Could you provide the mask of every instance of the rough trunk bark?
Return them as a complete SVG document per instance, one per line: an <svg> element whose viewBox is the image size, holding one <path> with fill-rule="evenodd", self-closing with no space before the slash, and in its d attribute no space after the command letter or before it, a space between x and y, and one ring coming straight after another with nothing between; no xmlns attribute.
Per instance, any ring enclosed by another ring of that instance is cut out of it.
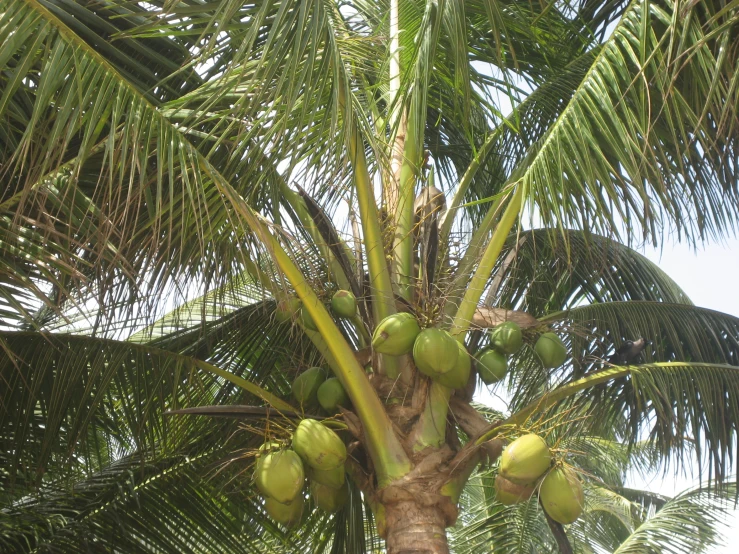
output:
<svg viewBox="0 0 739 554"><path fill-rule="evenodd" d="M445 518L441 509L436 506L423 506L414 502L406 501L386 506L386 519L387 530L386 545L388 554L449 554L445 527Z"/></svg>

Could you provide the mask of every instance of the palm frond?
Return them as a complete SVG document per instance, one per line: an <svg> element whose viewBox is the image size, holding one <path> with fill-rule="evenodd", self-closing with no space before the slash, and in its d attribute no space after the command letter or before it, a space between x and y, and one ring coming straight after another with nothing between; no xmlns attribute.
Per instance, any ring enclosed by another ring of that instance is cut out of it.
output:
<svg viewBox="0 0 739 554"><path fill-rule="evenodd" d="M315 541L316 533L332 535L332 519L306 505L306 519L297 533L287 533L278 528L263 511L262 502L251 483L251 459L233 459L231 448L248 445L248 441L230 441L225 449L228 433L217 447L176 456L147 459L138 453L121 459L73 484L71 488L47 491L39 495L26 497L3 511L3 524L0 528L0 543L18 552L71 553L102 548L140 553L209 552L240 552L257 553L302 551ZM251 435L251 448L257 443ZM318 547L315 552L326 552Z"/></svg>
<svg viewBox="0 0 739 554"><path fill-rule="evenodd" d="M727 513L730 508L731 500L735 492L730 488L719 492L711 489L698 489L687 491L667 502L664 506L641 525L615 550L613 554L640 553L648 554L655 553L681 554L687 552L709 552L711 548L723 544L722 528L728 526Z"/></svg>
<svg viewBox="0 0 739 554"><path fill-rule="evenodd" d="M676 361L713 363L739 366L739 318L711 310L686 305L661 302L631 301L627 302L609 302L586 305L541 318L543 323L561 322L571 330L571 349L573 360L573 378L601 367L611 354L626 341L644 338L649 342L639 358L647 363Z"/></svg>
<svg viewBox="0 0 739 554"><path fill-rule="evenodd" d="M538 229L522 232L509 238L492 277L493 286L488 290L486 304L525 311L539 316L584 304L639 300L691 304L690 300L678 285L655 264L634 250L609 238L574 230L566 231L564 240L551 240L547 230ZM516 257L507 266L504 261L512 251Z"/></svg>
<svg viewBox="0 0 739 554"><path fill-rule="evenodd" d="M90 337L27 332L2 334L3 348L0 359L0 375L5 385L0 400L3 409L0 418L3 465L2 483L5 493L15 496L40 485L46 477L56 480L96 470L117 459L133 452L168 451L188 442L191 437L207 428L205 422L190 418L163 418L163 412L183 407L233 402L253 403L240 390L228 385L214 373L203 370L193 358L153 347Z"/></svg>
<svg viewBox="0 0 739 554"><path fill-rule="evenodd" d="M513 179L521 183L534 211L546 227L589 229L609 236L661 240L663 227L674 228L678 236L694 242L720 236L737 228L739 146L737 66L739 59L732 33L735 8L723 10L720 3L654 2L633 1L604 46L572 98L545 136L533 147Z"/></svg>
<svg viewBox="0 0 739 554"><path fill-rule="evenodd" d="M4 89L7 96L24 96L28 108L23 114L24 135L3 150L3 171L13 175L3 193L3 250L28 264L31 251L21 245L19 229L32 229L38 236L33 242L47 245L56 258L48 270L57 277L49 281L62 296L72 284L95 290L100 302L114 304L126 297L139 297L143 291L161 291L169 279L179 274L202 275L202 283L217 282L238 267L246 249L245 232L212 187L193 148L174 124L164 118L150 98L136 85L128 81L120 69L99 53L104 46L91 47L75 31L82 31L78 20L57 6L6 0L3 4L2 73L14 76ZM0 105L0 120L9 117L10 104ZM22 32L16 32L15 20L24 22ZM234 241L216 240L225 234L232 234ZM176 213L179 222L169 219Z"/></svg>

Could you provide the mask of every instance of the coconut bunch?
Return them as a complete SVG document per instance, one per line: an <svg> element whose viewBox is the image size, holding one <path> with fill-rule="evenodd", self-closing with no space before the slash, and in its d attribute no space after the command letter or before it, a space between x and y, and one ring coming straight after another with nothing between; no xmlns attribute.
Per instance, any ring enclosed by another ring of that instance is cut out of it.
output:
<svg viewBox="0 0 739 554"><path fill-rule="evenodd" d="M451 389L463 388L468 381L471 369L471 359L464 345L457 341L448 331L436 328L421 329L415 317L406 311L384 318L376 328L372 340L372 347L377 352L393 356L399 356L412 353L414 362L420 372L435 381Z"/></svg>
<svg viewBox="0 0 739 554"><path fill-rule="evenodd" d="M344 443L336 433L315 419L305 419L300 422L292 437L292 448L282 448L279 443L270 442L260 447L254 473L254 480L258 489L265 499L265 509L269 516L278 523L290 528L301 522L305 500L303 492L307 476L310 482L310 494L316 506L328 512L335 512L347 502L348 492L345 475L345 465L347 453Z"/></svg>
<svg viewBox="0 0 739 554"><path fill-rule="evenodd" d="M302 303L296 296L290 296L278 302L275 311L275 319L281 323L286 323L296 319L300 320L304 327L312 331L317 331L317 327L315 323L307 310L303 309ZM333 294L331 301L331 308L337 317L347 319L354 319L357 314L357 303L356 298L350 291L340 290Z"/></svg>
<svg viewBox="0 0 739 554"><path fill-rule="evenodd" d="M482 381L488 385L496 383L504 378L508 370L508 357L520 350L523 344L523 336L520 328L516 323L508 321L496 326L491 333L490 346L479 353L476 362L476 367ZM539 360L545 368L556 368L563 364L567 357L567 351L563 342L555 333L547 332L540 335L534 346L534 350Z"/></svg>
<svg viewBox="0 0 739 554"><path fill-rule="evenodd" d="M551 519L562 524L572 524L582 513L584 501L582 484L574 471L560 464L553 463L553 457L544 439L536 434L526 434L511 442L503 452L500 459L499 472L495 480L496 500L503 505L513 505L528 500L538 488L540 503Z"/></svg>
<svg viewBox="0 0 739 554"><path fill-rule="evenodd" d="M396 356L412 353L415 365L419 371L433 380L452 389L463 388L467 383L471 369L471 358L464 345L456 340L448 331L436 328L421 329L415 317L411 313L402 312L390 316L382 320L375 330L372 340L372 348L379 353ZM476 364L477 369L482 381L489 385L504 379L508 369L508 357L520 350L523 344L523 335L521 329L516 323L508 321L496 326L491 332L491 346L478 354ZM553 368L562 365L568 356L563 342L556 334L548 332L541 335L534 346L534 350L544 367Z"/></svg>
<svg viewBox="0 0 739 554"><path fill-rule="evenodd" d="M292 395L302 410L313 410L319 406L330 415L338 414L340 407L348 408L351 403L340 381L334 377L329 377L329 373L326 369L319 367L310 367L297 376L292 385ZM278 302L274 317L281 323L286 323L295 319L299 319L303 326L312 331L318 330L308 310L303 309L301 301L294 297L289 297L282 301ZM331 309L339 318L354 319L357 313L357 304L355 296L351 292L344 290L339 290L332 296Z"/></svg>
<svg viewBox="0 0 739 554"><path fill-rule="evenodd" d="M349 407L350 403L348 396L340 381L334 377L328 377L328 371L320 367L311 367L297 376L292 385L292 394L302 410L310 410L315 408L319 405L328 415L333 415L339 412L340 407Z"/></svg>

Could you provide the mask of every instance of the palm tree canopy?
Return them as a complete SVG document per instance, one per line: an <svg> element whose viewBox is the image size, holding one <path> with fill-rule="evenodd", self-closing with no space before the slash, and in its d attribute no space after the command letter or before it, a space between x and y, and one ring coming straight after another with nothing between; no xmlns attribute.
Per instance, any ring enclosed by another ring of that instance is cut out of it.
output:
<svg viewBox="0 0 739 554"><path fill-rule="evenodd" d="M0 0L0 549L16 552L367 552L396 545L400 488L428 485L428 504L454 552L700 552L719 541L718 520L736 494L737 427L739 423L739 318L697 307L671 278L632 248L644 242L661 244L668 235L695 244L735 234L739 223L739 2L724 0L583 0L553 4L481 0L296 0L132 2L113 0ZM349 444L348 500L336 514L326 514L311 495L298 525L289 531L269 517L251 479L256 449L269 438L285 443L305 413L291 395L291 384L305 367L328 366L349 395L351 408L325 422ZM510 398L510 413L500 414L470 401L478 376L456 390L420 375L412 359L371 352L369 339L380 320L399 311L412 313L422 326L448 329L474 360L491 342L487 328L509 319L521 323L525 345L508 359L509 372L496 387ZM545 436L556 459L579 472L585 488L584 516L563 529L533 501L506 507L495 499L496 460L504 443L527 431ZM712 486L668 498L625 487L628 471L656 472L665 466L697 469ZM532 345L547 330L563 337L568 360L558 368L544 368ZM351 290L360 306L354 319L334 318L326 308L336 290ZM607 361L624 342L642 337L649 340L640 357L618 366ZM297 296L302 303L302 317L278 318L282 306Z"/></svg>

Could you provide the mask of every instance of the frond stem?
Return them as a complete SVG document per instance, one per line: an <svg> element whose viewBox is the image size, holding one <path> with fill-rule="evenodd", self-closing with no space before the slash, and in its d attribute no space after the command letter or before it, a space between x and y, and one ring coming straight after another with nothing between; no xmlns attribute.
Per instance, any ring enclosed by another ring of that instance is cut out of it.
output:
<svg viewBox="0 0 739 554"><path fill-rule="evenodd" d="M453 321L450 332L461 342L463 341L486 285L510 231L518 219L522 203L523 187L518 186L513 193L505 210L484 252L476 270L466 290Z"/></svg>

